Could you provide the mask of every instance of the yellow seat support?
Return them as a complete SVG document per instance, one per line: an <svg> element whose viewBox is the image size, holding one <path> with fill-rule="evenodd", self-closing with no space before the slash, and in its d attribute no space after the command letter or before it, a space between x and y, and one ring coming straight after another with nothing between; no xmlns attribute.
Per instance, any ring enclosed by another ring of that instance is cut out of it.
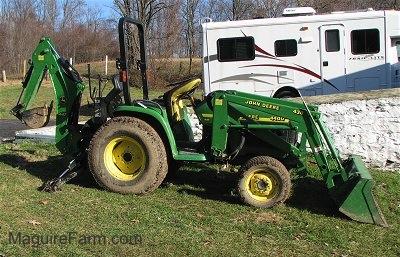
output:
<svg viewBox="0 0 400 257"><path fill-rule="evenodd" d="M201 81L201 79L193 79L188 82L176 87L165 94L166 104L167 104L171 107L169 109L172 120L176 122L180 121L183 119L182 115L183 103L181 97L187 92L189 92L199 85Z"/></svg>

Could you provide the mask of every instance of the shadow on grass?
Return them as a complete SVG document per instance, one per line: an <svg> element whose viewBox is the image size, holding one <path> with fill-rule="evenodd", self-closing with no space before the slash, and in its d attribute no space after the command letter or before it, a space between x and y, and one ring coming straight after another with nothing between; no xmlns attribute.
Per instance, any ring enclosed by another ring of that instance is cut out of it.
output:
<svg viewBox="0 0 400 257"><path fill-rule="evenodd" d="M290 197L286 202L287 205L298 209L303 209L308 211L312 213L324 215L330 217L347 218L343 214L339 212L338 207L330 196L326 187L325 183L321 180L310 177L306 177L302 178L298 178L292 181L292 193Z"/></svg>
<svg viewBox="0 0 400 257"><path fill-rule="evenodd" d="M194 195L205 199L210 199L235 204L243 204L240 200L237 191L237 182L240 175L233 173L227 173L219 174L214 170L203 164L196 164L193 168L185 166L180 168L178 172L174 176L167 178L163 185L166 186L170 183L183 187L177 191L184 194ZM310 177L306 177L293 180L292 193L288 200L284 203L290 207L306 210L311 213L323 215L329 217L343 218L347 220L346 216L339 212L338 208L330 196L323 181Z"/></svg>
<svg viewBox="0 0 400 257"><path fill-rule="evenodd" d="M172 184L179 186L178 192L184 194L194 195L204 199L226 202L232 204L242 204L237 192L237 186L238 174L234 173L217 173L215 169L203 164L192 164L189 166L183 166L173 175L166 178L161 187L167 187ZM310 177L294 179L293 184L291 197L286 201L286 205L294 208L307 210L312 213L324 215L330 217L338 217L346 219L344 215L339 212L338 208L330 197L323 181ZM30 174L41 179L43 183L50 179L57 177L68 165L69 158L58 156L51 156L46 160L42 161L34 160L30 160L17 154L13 154L9 153L0 155L0 161L18 169L24 169ZM100 188L95 181L88 170L84 168L78 176L67 183L89 188ZM41 185L37 190L41 190Z"/></svg>
<svg viewBox="0 0 400 257"><path fill-rule="evenodd" d="M170 184L176 185L181 187L177 192L184 194L194 195L204 199L208 199L226 202L233 204L241 204L239 198L235 192L237 181L237 174L225 172L223 173L217 173L217 171L204 164L190 164L190 166L183 166L173 176L167 176L162 186L166 187Z"/></svg>
<svg viewBox="0 0 400 257"><path fill-rule="evenodd" d="M43 183L49 180L59 176L67 167L70 159L60 156L51 156L46 159L48 160L31 160L17 154L0 154L0 161L13 167L19 169L24 169L30 174L40 179ZM67 183L89 188L99 188L88 170L84 167L78 176L67 182ZM36 189L40 190L42 189L42 185Z"/></svg>

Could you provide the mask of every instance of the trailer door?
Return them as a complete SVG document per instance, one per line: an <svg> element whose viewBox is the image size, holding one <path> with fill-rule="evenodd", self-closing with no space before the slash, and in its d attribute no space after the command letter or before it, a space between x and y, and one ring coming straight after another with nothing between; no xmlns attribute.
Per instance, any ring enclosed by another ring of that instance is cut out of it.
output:
<svg viewBox="0 0 400 257"><path fill-rule="evenodd" d="M324 25L320 27L320 62L322 82L322 93L325 94L335 93L339 93L338 89L342 92L346 92L346 54L344 40L345 34L345 30L344 25Z"/></svg>

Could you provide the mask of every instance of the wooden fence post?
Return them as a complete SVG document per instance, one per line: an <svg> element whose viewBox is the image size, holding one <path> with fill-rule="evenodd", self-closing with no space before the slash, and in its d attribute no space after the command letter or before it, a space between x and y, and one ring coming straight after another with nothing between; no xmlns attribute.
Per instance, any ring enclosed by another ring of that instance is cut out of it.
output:
<svg viewBox="0 0 400 257"><path fill-rule="evenodd" d="M23 65L23 71L22 78L24 78L26 73L27 66L27 62L24 58Z"/></svg>
<svg viewBox="0 0 400 257"><path fill-rule="evenodd" d="M106 55L105 58L105 74L107 77L108 73L108 55Z"/></svg>

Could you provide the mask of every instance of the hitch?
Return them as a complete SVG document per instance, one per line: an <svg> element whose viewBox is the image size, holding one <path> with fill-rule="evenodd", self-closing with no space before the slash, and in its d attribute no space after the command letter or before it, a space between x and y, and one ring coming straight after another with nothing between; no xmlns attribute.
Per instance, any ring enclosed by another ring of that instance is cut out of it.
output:
<svg viewBox="0 0 400 257"><path fill-rule="evenodd" d="M71 161L70 162L66 170L63 171L59 176L45 182L42 186L41 192L45 192L50 192L48 193L56 192L61 190L61 186L77 176L82 170L83 167L82 162L85 158L82 154L78 154L76 158L75 158Z"/></svg>

